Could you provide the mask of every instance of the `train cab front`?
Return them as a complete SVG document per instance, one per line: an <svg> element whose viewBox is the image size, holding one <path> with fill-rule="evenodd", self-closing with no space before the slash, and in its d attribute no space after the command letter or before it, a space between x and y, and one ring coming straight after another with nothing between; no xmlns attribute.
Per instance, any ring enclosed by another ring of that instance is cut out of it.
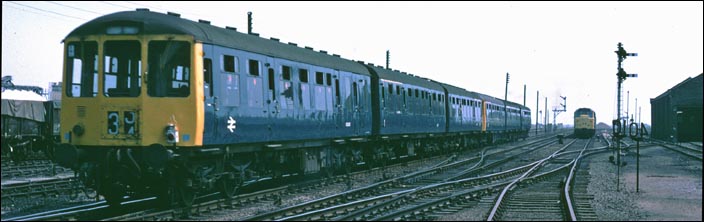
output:
<svg viewBox="0 0 704 222"><path fill-rule="evenodd" d="M189 35L142 35L140 27L121 24L99 28L91 35L69 36L64 41L64 90L62 98L61 127L61 143L55 150L55 160L59 165L73 169L87 186L95 189L109 201L120 201L122 197L157 192L174 181L164 179L178 175L169 175L172 160L180 158L176 151L202 145L203 121L203 89L197 90L199 84L202 88L202 76L193 70L202 69L202 62L197 62L197 54L202 55L201 47Z"/></svg>

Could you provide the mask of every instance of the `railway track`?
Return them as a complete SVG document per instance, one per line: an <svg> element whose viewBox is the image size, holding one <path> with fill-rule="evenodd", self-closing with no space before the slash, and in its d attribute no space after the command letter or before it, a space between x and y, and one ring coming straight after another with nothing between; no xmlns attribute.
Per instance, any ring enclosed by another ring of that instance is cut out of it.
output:
<svg viewBox="0 0 704 222"><path fill-rule="evenodd" d="M591 179L589 164L590 163L586 162L580 161L577 166L572 187L572 192L570 195L574 209L575 216L577 221L598 221L598 216L595 211L591 205L591 201L595 198L593 194L588 194L587 188Z"/></svg>
<svg viewBox="0 0 704 222"><path fill-rule="evenodd" d="M32 161L25 161L20 164L12 163L4 163L2 167L2 179L22 178L35 177L40 176L55 175L61 173L71 172L71 170L66 168L61 167L48 160L36 160Z"/></svg>
<svg viewBox="0 0 704 222"><path fill-rule="evenodd" d="M563 162L560 158L556 158L558 153L566 154L571 152L564 152L573 144L578 140L573 140L564 147L544 159L537 162L530 170L520 177L514 180L504 188L502 192L496 200L494 206L486 220L567 220L574 213L569 195L569 187L565 187L569 182L567 178L571 179L571 175L567 176L565 172L569 173L574 171L570 171L570 166L574 166L577 161L591 141L586 143L577 157L574 157L572 161L560 167L549 169L541 169L548 162L557 160L557 164ZM539 176L529 177L529 175L535 174L540 171L547 171Z"/></svg>
<svg viewBox="0 0 704 222"><path fill-rule="evenodd" d="M702 161L702 151L701 149L693 148L692 147L678 144L670 144L662 142L659 142L659 145L663 147L681 154L693 159L700 161Z"/></svg>
<svg viewBox="0 0 704 222"><path fill-rule="evenodd" d="M457 195L464 196L479 196L483 193L491 192L492 187L480 188L469 193L462 194L456 193L471 187L476 187L480 185L502 180L520 173L527 168L519 168L500 173L488 175L483 177L444 182L449 177L453 177L458 174L471 175L465 169L480 169L477 167L485 155L481 156L460 161L436 168L418 172L368 186L364 188L309 202L276 211L258 215L243 220L352 220L374 220L375 215L367 212L375 212L379 213L389 211L385 207L404 206L409 200L424 199L430 203L435 199ZM536 146L546 146L545 143ZM381 207L385 209L376 209Z"/></svg>
<svg viewBox="0 0 704 222"><path fill-rule="evenodd" d="M262 202L272 202L279 199L294 195L297 193L320 189L330 186L344 184L351 180L360 179L354 177L368 177L369 172L357 174L353 173L348 176L340 176L326 179L322 182L310 182L297 185L292 185L281 187L240 195L232 199L222 199L204 200L199 203L194 204L190 209L146 209L136 210L119 215L108 217L94 217L91 219L112 220L171 220L181 218L202 218L213 212L232 211L242 207ZM454 157L441 161L440 157L434 157L436 162L435 167L444 165L447 168L457 165L452 165L450 160L458 157ZM372 174L386 174L386 169L371 169ZM71 217L70 214L63 214L67 218L82 218L79 216L75 216ZM478 159L470 158L465 162L476 161ZM427 159L419 161L429 161ZM217 196L212 193L211 196Z"/></svg>
<svg viewBox="0 0 704 222"><path fill-rule="evenodd" d="M14 183L2 184L2 200L11 202L19 198L29 199L32 198L43 198L49 196L69 195L75 198L83 187L79 181L74 176L65 175L56 177L44 179L37 179L21 181Z"/></svg>
<svg viewBox="0 0 704 222"><path fill-rule="evenodd" d="M348 177L355 177L363 172L359 172L344 176L339 176L273 188L240 195L237 196L232 199L215 199L219 193L213 193L198 198L199 202L195 204L190 208L161 209L146 207L139 209L132 207L132 211L117 215L102 213L107 206L106 204L94 205L89 205L81 208L75 207L64 209L55 210L51 215L33 215L29 220L134 220L171 220L181 218L187 218L204 214L214 211L223 210L232 210L242 206L246 206L260 202L265 202L276 198L312 190L319 189L337 184L341 184L349 181ZM438 161L442 164L450 161L442 161L441 157L432 157L429 161ZM373 173L382 169L376 168L368 171L365 173ZM105 216L95 216L101 214Z"/></svg>
<svg viewBox="0 0 704 222"><path fill-rule="evenodd" d="M9 221L65 221L88 220L99 220L106 215L124 214L135 209L147 207L152 204L154 204L155 198L150 196L149 198L133 199L122 202L120 208L111 207L104 201L100 201L76 206L53 210L27 215L10 218L6 219Z"/></svg>

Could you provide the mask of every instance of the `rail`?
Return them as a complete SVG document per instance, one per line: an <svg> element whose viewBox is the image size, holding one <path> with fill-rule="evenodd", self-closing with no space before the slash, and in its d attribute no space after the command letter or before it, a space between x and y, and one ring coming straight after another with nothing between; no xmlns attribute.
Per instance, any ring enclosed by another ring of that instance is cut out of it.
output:
<svg viewBox="0 0 704 222"><path fill-rule="evenodd" d="M493 221L495 217L503 199L507 194L508 191L512 189L517 183L525 178L529 175L543 163L543 162L552 158L578 140L572 140L572 141L560 149L555 152L551 155L541 160L530 169L518 178L513 180L511 183L504 188L498 197L495 202L496 202L489 214L487 221Z"/></svg>

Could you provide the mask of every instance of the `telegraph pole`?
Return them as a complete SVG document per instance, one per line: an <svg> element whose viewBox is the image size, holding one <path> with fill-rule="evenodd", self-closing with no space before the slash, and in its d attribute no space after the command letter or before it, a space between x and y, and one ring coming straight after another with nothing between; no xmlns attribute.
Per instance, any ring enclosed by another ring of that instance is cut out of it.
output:
<svg viewBox="0 0 704 222"><path fill-rule="evenodd" d="M631 119L636 120L638 119L638 112L637 114L635 109L638 107L638 101L636 97L635 99L634 114L635 118L632 117ZM639 120L638 122L640 123Z"/></svg>
<svg viewBox="0 0 704 222"><path fill-rule="evenodd" d="M535 112L536 116L536 123L535 127L536 137L538 133L539 117L539 91L536 91L537 95L536 96L536 108Z"/></svg>
<svg viewBox="0 0 704 222"><path fill-rule="evenodd" d="M544 124L544 130L547 134L548 131L547 130L548 126L547 128L549 121L548 123L549 110L547 108L547 97L545 97L545 107L544 111L545 109Z"/></svg>
<svg viewBox="0 0 704 222"><path fill-rule="evenodd" d="M524 99L523 106L526 106L526 84L524 84Z"/></svg>

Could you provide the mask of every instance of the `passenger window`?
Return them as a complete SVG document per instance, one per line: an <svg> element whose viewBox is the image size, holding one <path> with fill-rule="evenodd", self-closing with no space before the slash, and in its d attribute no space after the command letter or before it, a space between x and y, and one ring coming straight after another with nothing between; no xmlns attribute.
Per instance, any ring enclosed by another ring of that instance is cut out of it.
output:
<svg viewBox="0 0 704 222"><path fill-rule="evenodd" d="M149 63L148 66L149 73L148 77L148 95L155 97L187 97L190 93L190 43L185 41L170 41L152 41L149 43L148 58Z"/></svg>
<svg viewBox="0 0 704 222"><path fill-rule="evenodd" d="M324 84L323 80L324 81L323 73L321 72L316 72L316 84L322 85Z"/></svg>
<svg viewBox="0 0 704 222"><path fill-rule="evenodd" d="M222 55L221 59L222 69L223 71L228 72L236 72L237 68L237 61L238 61L237 57L230 55Z"/></svg>
<svg viewBox="0 0 704 222"><path fill-rule="evenodd" d="M214 89L213 82L212 65L212 60L208 58L204 58L203 64L204 68L203 72L204 76L204 80L205 84L204 85L205 92L208 92L210 97L214 96L213 95L213 87Z"/></svg>
<svg viewBox="0 0 704 222"><path fill-rule="evenodd" d="M385 107L386 107L385 103L386 99L386 94L384 88L384 87L383 85L381 90L382 96L381 94L382 106Z"/></svg>
<svg viewBox="0 0 704 222"><path fill-rule="evenodd" d="M358 103L358 99L357 101L358 95L357 83L355 82L352 83L353 97L353 105L357 105Z"/></svg>
<svg viewBox="0 0 704 222"><path fill-rule="evenodd" d="M276 101L276 97L275 82L275 76L274 69L270 68L268 70L268 87L270 91L270 94L271 100Z"/></svg>
<svg viewBox="0 0 704 222"><path fill-rule="evenodd" d="M332 84L332 75L330 73L326 73L326 84L329 86L333 85Z"/></svg>
<svg viewBox="0 0 704 222"><path fill-rule="evenodd" d="M251 60L250 58L249 63L249 74L251 75L258 76L260 75L260 71L259 62L258 60Z"/></svg>
<svg viewBox="0 0 704 222"><path fill-rule="evenodd" d="M67 45L66 53L67 59L65 66L66 68L66 81L68 83L65 90L67 97L96 97L98 89L98 62L97 43L92 41L84 41L82 42L72 42Z"/></svg>
<svg viewBox="0 0 704 222"><path fill-rule="evenodd" d="M340 88L339 79L335 79L335 92L336 104L339 105L340 105Z"/></svg>
<svg viewBox="0 0 704 222"><path fill-rule="evenodd" d="M106 67L103 71L103 94L107 97L138 97L142 86L142 65L140 49L140 45L138 41L106 41L103 51L104 58L103 63Z"/></svg>
<svg viewBox="0 0 704 222"><path fill-rule="evenodd" d="M299 78L300 82L305 83L309 82L308 81L308 71L305 69L299 69Z"/></svg>
<svg viewBox="0 0 704 222"><path fill-rule="evenodd" d="M281 69L282 74L282 78L285 80L291 80L291 67L287 66L282 66L282 71Z"/></svg>

